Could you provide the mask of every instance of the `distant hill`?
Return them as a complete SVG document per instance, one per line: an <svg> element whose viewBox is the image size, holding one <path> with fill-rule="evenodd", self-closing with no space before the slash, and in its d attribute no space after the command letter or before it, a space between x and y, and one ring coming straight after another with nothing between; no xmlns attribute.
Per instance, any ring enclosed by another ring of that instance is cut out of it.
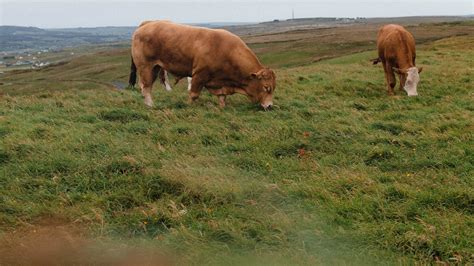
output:
<svg viewBox="0 0 474 266"><path fill-rule="evenodd" d="M129 41L136 27L135 26L123 27L109 26L111 27L88 27L72 28L44 29L33 27L5 26L0 26L0 52L20 52L32 50L41 50L45 49L52 50L84 45L113 43ZM381 23L396 23L404 25L412 24L461 21L462 20L470 20L472 15L468 16L434 17L410 17L388 18L305 18L282 20L275 20L267 22L257 23L218 22L208 23L199 23L191 25L213 28L223 28L241 36L245 36L259 34L280 33L295 30L300 30L346 26L354 24Z"/></svg>
<svg viewBox="0 0 474 266"><path fill-rule="evenodd" d="M119 42L129 40L136 27L109 27L87 28L55 29L42 29L34 27L4 26L0 26L0 52L17 52L33 50L40 50L45 49L52 50L90 44L97 44Z"/></svg>
<svg viewBox="0 0 474 266"><path fill-rule="evenodd" d="M44 30L36 27L29 27L11 26L0 26L0 35L17 34L36 34L44 32Z"/></svg>
<svg viewBox="0 0 474 266"><path fill-rule="evenodd" d="M129 26L131 27L107 26L109 27L88 27L70 28L48 29L48 31L55 32L60 32L79 33L83 34L100 35L113 35L117 36L130 37L136 28L136 27Z"/></svg>
<svg viewBox="0 0 474 266"><path fill-rule="evenodd" d="M249 25L229 26L224 28L240 36L248 35L278 33L296 30L304 30L320 28L328 28L353 25L354 24L373 24L394 23L404 25L417 25L423 23L432 23L451 22L469 20L471 17L459 16L414 16L410 17L375 18L356 17L358 18L331 17L301 18L282 20L276 20Z"/></svg>
<svg viewBox="0 0 474 266"><path fill-rule="evenodd" d="M40 50L47 49L52 50L90 44L98 44L128 41L137 27L132 26L128 27L118 27L114 26L106 27L89 27L67 28L44 29L33 27L7 26L0 26L0 37L2 41L0 43L0 52L19 52L31 50ZM229 26L246 25L250 23L232 23L218 22L216 23L210 23L192 24L199 26L213 28L220 28Z"/></svg>

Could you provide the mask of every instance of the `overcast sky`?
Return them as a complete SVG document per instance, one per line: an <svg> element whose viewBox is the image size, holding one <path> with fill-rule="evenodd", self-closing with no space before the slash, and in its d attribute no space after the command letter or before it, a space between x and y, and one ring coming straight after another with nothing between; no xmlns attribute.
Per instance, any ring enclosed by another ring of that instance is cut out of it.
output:
<svg viewBox="0 0 474 266"><path fill-rule="evenodd" d="M189 1L135 1L97 0L93 1L75 0L52 0L48 1L26 0L0 0L0 25L9 25L32 26L47 28L75 27L114 26L136 26L143 20L158 19L167 19L183 23L224 22L258 22L276 19L286 19L291 18L293 9L296 18L309 17L387 17L410 16L445 15L464 15L473 14L473 0L446 0L442 1L412 0L395 1L391 0L375 0L355 1L345 0L281 1L260 0L248 1L227 1L221 0Z"/></svg>

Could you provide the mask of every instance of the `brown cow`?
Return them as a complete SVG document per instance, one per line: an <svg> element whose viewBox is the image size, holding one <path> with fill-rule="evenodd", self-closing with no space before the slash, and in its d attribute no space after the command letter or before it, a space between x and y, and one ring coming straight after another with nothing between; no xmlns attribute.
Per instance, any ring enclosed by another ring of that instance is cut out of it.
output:
<svg viewBox="0 0 474 266"><path fill-rule="evenodd" d="M192 77L191 86L189 97L191 102L198 98L203 87L219 97L221 106L225 106L225 96L237 93L243 94L249 97L252 101L260 103L264 110L272 106L272 94L276 87L275 74L272 70L263 66L255 55L239 37L227 31L176 24L168 21L148 21L141 24L134 34L132 41L132 62L130 80L130 86L135 84L137 71L140 78L140 86L145 99L145 105L153 106L151 91L153 83L163 69L179 78L186 77Z"/></svg>
<svg viewBox="0 0 474 266"><path fill-rule="evenodd" d="M405 90L409 96L417 96L417 85L420 79L418 74L423 70L415 66L416 53L414 36L400 25L389 24L382 27L378 33L377 45L379 57L372 62L375 64L382 62L384 69L388 92L389 95L393 95L394 91L393 90L396 84L395 73L399 74L400 84L400 90Z"/></svg>

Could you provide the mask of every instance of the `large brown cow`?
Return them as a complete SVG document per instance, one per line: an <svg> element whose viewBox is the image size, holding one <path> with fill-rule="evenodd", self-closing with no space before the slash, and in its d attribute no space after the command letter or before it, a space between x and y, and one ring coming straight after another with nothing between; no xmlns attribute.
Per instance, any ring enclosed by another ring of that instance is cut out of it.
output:
<svg viewBox="0 0 474 266"><path fill-rule="evenodd" d="M399 74L400 84L400 90L405 90L409 96L417 96L417 85L420 79L418 74L423 70L415 66L416 53L414 36L400 25L389 24L382 27L378 32L377 45L378 53L379 57L372 62L375 64L382 62L384 69L388 92L389 96L394 94L394 88L396 84L395 73Z"/></svg>
<svg viewBox="0 0 474 266"><path fill-rule="evenodd" d="M139 84L145 99L145 105L153 106L151 95L152 86L159 73L165 70L178 77L192 77L191 86L189 97L191 102L198 98L203 87L219 97L221 106L225 106L225 97L230 94L239 93L248 96L252 101L260 103L263 108L267 109L273 105L272 96L276 86L275 73L270 69L263 66L255 55L239 37L227 31L176 24L168 21L149 21L141 24L134 34L132 41L132 63L130 79L130 86L135 84L137 70L140 80Z"/></svg>

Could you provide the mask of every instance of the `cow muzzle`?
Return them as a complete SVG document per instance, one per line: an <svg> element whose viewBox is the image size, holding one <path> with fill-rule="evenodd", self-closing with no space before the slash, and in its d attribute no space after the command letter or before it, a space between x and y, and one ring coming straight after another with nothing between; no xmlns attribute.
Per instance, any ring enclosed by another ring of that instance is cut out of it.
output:
<svg viewBox="0 0 474 266"><path fill-rule="evenodd" d="M418 96L417 90L415 89L411 89L408 87L404 87L404 90L408 93L406 94L410 97Z"/></svg>
<svg viewBox="0 0 474 266"><path fill-rule="evenodd" d="M273 106L273 103L271 102L269 103L262 103L261 105L264 110L271 110Z"/></svg>

